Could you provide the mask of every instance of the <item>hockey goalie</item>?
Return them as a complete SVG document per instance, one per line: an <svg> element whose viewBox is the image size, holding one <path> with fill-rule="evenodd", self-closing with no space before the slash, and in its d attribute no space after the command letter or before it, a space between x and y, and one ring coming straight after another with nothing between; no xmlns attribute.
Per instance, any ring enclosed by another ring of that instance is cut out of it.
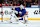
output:
<svg viewBox="0 0 40 27"><path fill-rule="evenodd" d="M12 16L11 19L11 23L15 21L17 22L26 23L26 21L24 17L26 13L26 10L25 10L23 5L20 5L20 7L15 7L15 10L14 8L10 9L14 12L13 13L11 16Z"/></svg>

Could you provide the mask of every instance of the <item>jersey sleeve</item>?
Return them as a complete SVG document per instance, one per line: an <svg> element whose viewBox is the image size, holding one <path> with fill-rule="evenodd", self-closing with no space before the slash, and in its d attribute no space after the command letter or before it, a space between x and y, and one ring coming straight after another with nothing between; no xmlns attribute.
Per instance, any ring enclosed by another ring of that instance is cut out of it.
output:
<svg viewBox="0 0 40 27"><path fill-rule="evenodd" d="M26 14L26 10L24 8L23 10L23 14Z"/></svg>
<svg viewBox="0 0 40 27"><path fill-rule="evenodd" d="M17 8L14 9L19 12L20 10L18 6Z"/></svg>

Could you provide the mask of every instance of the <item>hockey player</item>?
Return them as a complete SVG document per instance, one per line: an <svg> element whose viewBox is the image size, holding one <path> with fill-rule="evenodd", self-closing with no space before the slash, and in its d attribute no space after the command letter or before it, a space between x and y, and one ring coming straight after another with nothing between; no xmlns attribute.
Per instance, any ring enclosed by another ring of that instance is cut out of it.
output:
<svg viewBox="0 0 40 27"><path fill-rule="evenodd" d="M23 5L19 5L21 6L14 9L19 12L18 13L18 14L15 15L18 17L22 17L26 14L26 10L25 10Z"/></svg>
<svg viewBox="0 0 40 27"><path fill-rule="evenodd" d="M11 9L16 11L14 12L17 17L16 19L19 20L23 20L24 15L26 14L26 10L25 10L23 5L20 5L20 7L16 7L15 9Z"/></svg>

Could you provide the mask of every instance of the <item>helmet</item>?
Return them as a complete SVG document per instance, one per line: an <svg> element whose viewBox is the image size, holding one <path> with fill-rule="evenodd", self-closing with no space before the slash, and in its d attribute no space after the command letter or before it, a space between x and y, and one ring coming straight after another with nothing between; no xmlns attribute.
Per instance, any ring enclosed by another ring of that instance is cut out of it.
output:
<svg viewBox="0 0 40 27"><path fill-rule="evenodd" d="M20 8L23 9L24 9L24 7L21 3Z"/></svg>

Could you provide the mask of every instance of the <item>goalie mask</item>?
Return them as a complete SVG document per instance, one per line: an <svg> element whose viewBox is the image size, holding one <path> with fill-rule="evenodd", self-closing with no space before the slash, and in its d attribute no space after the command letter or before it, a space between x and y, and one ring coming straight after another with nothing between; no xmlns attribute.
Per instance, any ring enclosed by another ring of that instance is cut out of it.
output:
<svg viewBox="0 0 40 27"><path fill-rule="evenodd" d="M21 10L25 8L24 7L21 3L20 8Z"/></svg>

